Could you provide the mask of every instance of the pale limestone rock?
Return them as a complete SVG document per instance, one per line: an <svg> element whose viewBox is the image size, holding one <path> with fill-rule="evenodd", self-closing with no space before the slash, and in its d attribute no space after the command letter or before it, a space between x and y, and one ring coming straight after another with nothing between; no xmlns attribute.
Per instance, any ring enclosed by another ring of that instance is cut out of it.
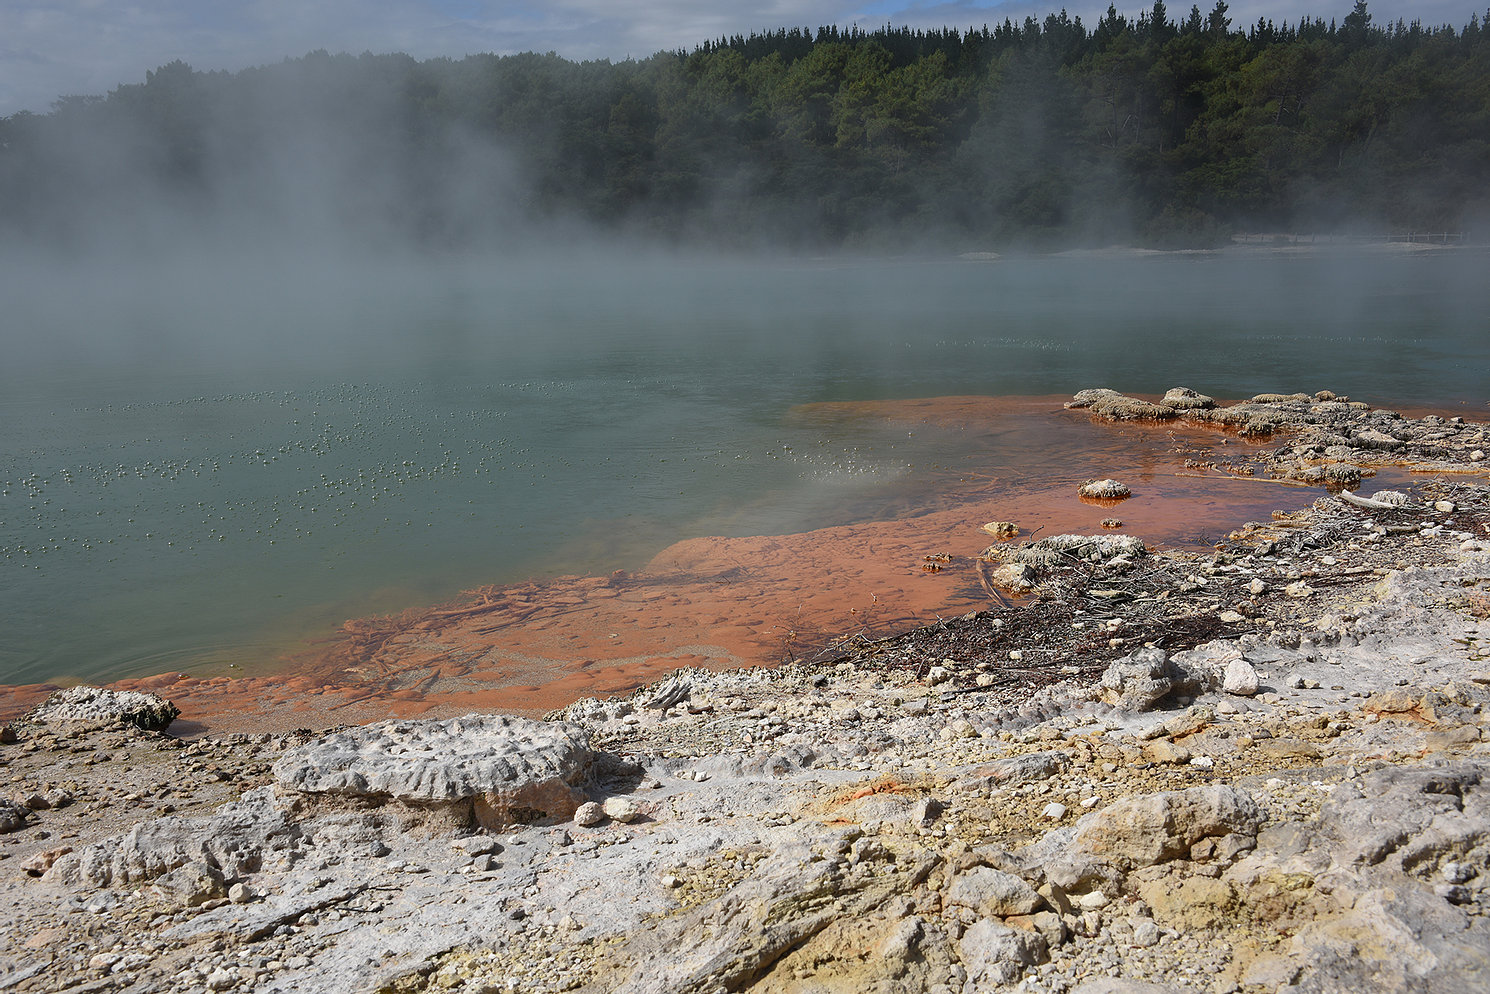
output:
<svg viewBox="0 0 1490 994"><path fill-rule="evenodd" d="M1030 915L1009 916L1003 920L1008 926L1038 933L1045 941L1048 948L1054 948L1063 944L1069 939L1070 933L1060 915L1050 910L1043 910Z"/></svg>
<svg viewBox="0 0 1490 994"><path fill-rule="evenodd" d="M1125 658L1114 661L1103 674L1099 686L1103 700L1120 710L1137 712L1150 709L1174 688L1174 676L1168 655L1161 649L1145 647Z"/></svg>
<svg viewBox="0 0 1490 994"><path fill-rule="evenodd" d="M240 984L240 977L237 970L229 967L217 967L206 977L205 984L208 990L217 991L228 990Z"/></svg>
<svg viewBox="0 0 1490 994"><path fill-rule="evenodd" d="M1262 810L1246 792L1222 785L1211 785L1120 800L1102 810L1084 816L1075 827L1072 846L1125 870L1188 856L1191 846L1203 838L1233 834L1254 836L1265 819Z"/></svg>
<svg viewBox="0 0 1490 994"><path fill-rule="evenodd" d="M1048 949L1044 938L1037 933L1010 927L994 920L985 918L975 923L965 932L960 941L961 958L974 989L981 989L981 985L1013 983L1026 968L1048 960Z"/></svg>
<svg viewBox="0 0 1490 994"><path fill-rule="evenodd" d="M1272 990L1291 985L1297 980L1302 968L1286 956L1274 955L1263 955L1251 962L1242 976L1242 983L1248 986L1260 986Z"/></svg>
<svg viewBox="0 0 1490 994"><path fill-rule="evenodd" d="M1394 450L1402 447L1404 443L1399 439L1375 429L1367 429L1357 433L1350 441L1350 445L1359 448L1385 450Z"/></svg>
<svg viewBox="0 0 1490 994"><path fill-rule="evenodd" d="M1147 549L1141 539L1130 535L1104 534L1095 535L1061 534L1042 539L1007 553L1010 561L1025 563L1040 568L1069 564L1073 561L1106 561L1122 556L1137 558L1147 555ZM997 553L999 547L994 547L990 552Z"/></svg>
<svg viewBox="0 0 1490 994"><path fill-rule="evenodd" d="M1002 917L1030 914L1040 909L1044 902L1031 886L1020 877L985 866L976 866L952 878L945 895L945 903L972 909L984 917Z"/></svg>
<svg viewBox="0 0 1490 994"><path fill-rule="evenodd" d="M1067 768L1069 761L1066 755L1057 751L1046 751L1002 758L969 771L955 782L956 789L964 791L984 791L997 787L1047 779L1058 774Z"/></svg>
<svg viewBox="0 0 1490 994"><path fill-rule="evenodd" d="M340 732L292 751L273 766L282 787L328 801L399 802L409 808L439 811L456 823L473 820L484 828L494 829L546 819L567 820L585 799L575 786L587 778L593 757L587 733L578 726L562 722L545 722L504 716L475 714L441 721L390 720Z"/></svg>
<svg viewBox="0 0 1490 994"><path fill-rule="evenodd" d="M1259 686L1259 680L1257 672L1248 661L1242 658L1235 658L1228 663L1224 675L1222 688L1224 692L1237 696L1248 697L1256 696Z"/></svg>
<svg viewBox="0 0 1490 994"><path fill-rule="evenodd" d="M181 713L174 704L154 694L132 691L114 691L97 687L80 685L56 692L27 716L30 720L43 724L68 722L107 723L121 722L135 725L143 729L156 731L165 729Z"/></svg>
<svg viewBox="0 0 1490 994"><path fill-rule="evenodd" d="M1159 739L1145 743L1142 748L1143 754L1148 761L1161 764L1183 765L1191 759L1192 754L1190 750L1167 739Z"/></svg>
<svg viewBox="0 0 1490 994"><path fill-rule="evenodd" d="M1160 403L1179 410L1190 410L1211 409L1216 407L1216 401L1211 397L1199 393L1192 389L1184 387L1175 387L1166 392Z"/></svg>
<svg viewBox="0 0 1490 994"><path fill-rule="evenodd" d="M227 891L223 875L220 870L201 861L195 861L178 867L155 879L152 889L156 896L166 903L177 906L196 907L210 900L225 896Z"/></svg>
<svg viewBox="0 0 1490 994"><path fill-rule="evenodd" d="M1037 578L1035 569L1027 563L1011 562L1002 565L990 573L990 581L995 585L1009 590L1015 593L1023 593L1033 589ZM996 548L992 548L982 553L986 557L996 552Z"/></svg>
<svg viewBox="0 0 1490 994"><path fill-rule="evenodd" d="M99 888L149 881L189 863L203 862L220 871L229 880L258 870L267 855L294 848L302 837L302 827L273 805L267 788L245 794L242 800L223 805L212 816L194 818L175 816L139 823L125 833L59 857L42 877L45 881L70 887Z"/></svg>
<svg viewBox="0 0 1490 994"><path fill-rule="evenodd" d="M839 922L852 922L923 881L937 861L931 857L851 868L843 860L822 858L805 846L784 848L765 860L752 875L714 899L679 915L660 918L629 934L624 942L605 950L588 990L625 994L742 989L788 952L804 946Z"/></svg>
<svg viewBox="0 0 1490 994"><path fill-rule="evenodd" d="M1078 495L1083 498L1091 500L1114 501L1126 499L1132 495L1131 489L1125 484L1113 479L1086 480L1078 489Z"/></svg>
<svg viewBox="0 0 1490 994"><path fill-rule="evenodd" d="M602 809L605 816L617 822L628 823L636 821L641 815L641 810L635 801L624 797L610 797L603 802Z"/></svg>
<svg viewBox="0 0 1490 994"><path fill-rule="evenodd" d="M59 858L73 851L73 846L63 846L57 848L46 850L36 853L20 865L21 869L27 874L34 877L42 876Z"/></svg>
<svg viewBox="0 0 1490 994"><path fill-rule="evenodd" d="M1069 409L1086 408L1097 416L1113 420L1171 420L1179 415L1174 407L1163 404L1157 404L1120 394L1116 391L1104 388L1081 390L1064 406Z"/></svg>
<svg viewBox="0 0 1490 994"><path fill-rule="evenodd" d="M576 825L582 827L590 827L600 824L605 818L605 812L599 803L592 801L587 801L579 806L574 813L573 820Z"/></svg>

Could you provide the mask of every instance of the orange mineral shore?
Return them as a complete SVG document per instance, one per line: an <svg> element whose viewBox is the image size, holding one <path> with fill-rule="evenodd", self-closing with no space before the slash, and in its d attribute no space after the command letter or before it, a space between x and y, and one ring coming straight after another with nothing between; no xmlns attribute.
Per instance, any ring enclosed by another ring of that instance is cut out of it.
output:
<svg viewBox="0 0 1490 994"><path fill-rule="evenodd" d="M111 683L114 689L150 690L170 699L183 711L173 734L263 732L357 724L386 717L439 717L475 711L538 715L584 697L625 693L684 666L722 669L814 658L847 636L881 636L977 609L1005 607L977 554L998 540L981 527L996 520L1019 526L1013 542L1068 532L1094 533L1113 520L1152 547L1204 548L1244 522L1308 503L1323 493L1230 472L1259 447L1277 447L1277 438L1256 443L1210 428L1180 425L1094 423L1086 412L1063 410L1060 398L951 397L920 400L816 404L794 410L793 418L864 419L911 431L944 432L956 464L913 467L887 514L790 535L688 538L663 549L642 569L603 576L567 576L480 588L455 604L413 608L398 616L354 619L272 672L236 678L199 678L177 673ZM1081 482L1114 478L1130 486L1133 496L1118 503L1078 498ZM16 717L56 688L38 685L8 689L3 717ZM1406 473L1384 470L1375 484L1388 487Z"/></svg>

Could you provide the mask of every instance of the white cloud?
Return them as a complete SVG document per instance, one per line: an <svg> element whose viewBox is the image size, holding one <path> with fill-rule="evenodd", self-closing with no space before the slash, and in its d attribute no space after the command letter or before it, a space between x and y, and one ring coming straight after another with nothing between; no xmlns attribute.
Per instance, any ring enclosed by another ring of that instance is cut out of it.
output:
<svg viewBox="0 0 1490 994"><path fill-rule="evenodd" d="M1063 3L1007 2L888 0L617 0L132 0L0 0L0 116L24 109L43 113L59 95L106 93L122 83L143 81L145 71L179 58L202 70L236 70L323 48L335 52L406 52L418 58L483 52L554 51L573 59L645 57L661 50L683 48L726 35L785 27L857 23L868 30L887 23L964 28L1049 13ZM1294 22L1303 14L1339 19L1349 12L1352 0L1231 0L1230 11L1236 27L1253 23L1261 16ZM1370 6L1378 23L1404 18L1463 26L1480 0L1378 0ZM1069 0L1063 5L1091 25L1107 7L1105 0ZM1146 2L1118 2L1120 11L1134 15L1150 7ZM1183 17L1191 4L1173 1L1170 16ZM1214 0L1197 4L1207 13Z"/></svg>

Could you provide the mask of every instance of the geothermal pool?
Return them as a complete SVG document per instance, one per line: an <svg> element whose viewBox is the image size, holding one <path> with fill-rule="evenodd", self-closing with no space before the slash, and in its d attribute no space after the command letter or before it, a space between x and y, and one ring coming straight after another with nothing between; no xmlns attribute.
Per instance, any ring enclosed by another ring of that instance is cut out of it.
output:
<svg viewBox="0 0 1490 994"><path fill-rule="evenodd" d="M455 259L323 265L188 260L82 274L13 266L6 363L0 369L0 683L112 679L178 670L200 674L262 673L349 618L431 604L483 585L643 568L675 543L710 536L746 538L914 518L959 501L1032 506L1110 456L1138 475L1170 445L1161 434L1121 439L1059 408L1059 398L1089 385L1156 394L1180 384L1223 398L1327 388L1379 406L1418 405L1484 418L1490 390L1490 299L1480 254L1074 256L990 261L752 261ZM1179 485L1193 515L1135 511L1134 532L1150 540L1205 545L1226 525L1279 507L1280 493L1260 483L1201 493L1192 480ZM941 397L1041 398L967 409L960 416L883 404ZM833 570L833 561L802 561L802 572Z"/></svg>

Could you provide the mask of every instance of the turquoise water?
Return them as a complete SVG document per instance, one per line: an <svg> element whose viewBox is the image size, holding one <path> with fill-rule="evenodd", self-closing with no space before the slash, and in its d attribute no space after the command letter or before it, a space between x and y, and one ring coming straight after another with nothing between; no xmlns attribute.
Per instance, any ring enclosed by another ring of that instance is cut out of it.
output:
<svg viewBox="0 0 1490 994"><path fill-rule="evenodd" d="M329 266L304 260L158 264L99 270L8 266L0 404L0 683L261 667L348 617L432 602L483 583L639 566L669 542L692 535L778 533L901 512L937 481L919 469L957 460L955 436L789 414L800 403L927 396L1067 394L1094 384L1147 393L1182 384L1219 396L1328 388L1379 404L1433 404L1484 417L1490 385L1490 303L1483 254L1429 257L1052 258L993 262L683 262L668 259L456 260ZM991 471L1015 480L1059 454L1001 451L990 434Z"/></svg>

